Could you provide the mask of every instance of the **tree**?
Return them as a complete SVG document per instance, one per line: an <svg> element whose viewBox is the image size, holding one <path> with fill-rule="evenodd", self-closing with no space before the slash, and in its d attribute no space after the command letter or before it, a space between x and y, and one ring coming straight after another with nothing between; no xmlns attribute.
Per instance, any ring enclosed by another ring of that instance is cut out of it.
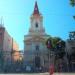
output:
<svg viewBox="0 0 75 75"><path fill-rule="evenodd" d="M54 37L53 36L52 41L53 48L55 48L58 41L62 39L58 37Z"/></svg>
<svg viewBox="0 0 75 75"><path fill-rule="evenodd" d="M75 15L73 17L75 20Z"/></svg>
<svg viewBox="0 0 75 75"><path fill-rule="evenodd" d="M73 31L69 33L69 37L71 41L72 39L75 40L75 31Z"/></svg>
<svg viewBox="0 0 75 75"><path fill-rule="evenodd" d="M74 8L75 4L75 0L70 0L71 7L72 5Z"/></svg>
<svg viewBox="0 0 75 75"><path fill-rule="evenodd" d="M57 56L58 54L58 58L63 58L63 57L65 54L65 41L61 40L58 42L57 42L56 47L56 51L55 52Z"/></svg>
<svg viewBox="0 0 75 75"><path fill-rule="evenodd" d="M54 63L56 69L57 66L56 66L56 64L58 60L63 58L64 55L65 55L65 41L62 40L60 37L51 37L47 39L47 41L46 41L46 46L47 46L49 52L48 53L49 54L49 63L50 63L50 58L54 60L52 62ZM52 54L53 53L53 55ZM57 70L55 69L55 70ZM51 55L52 55L52 56ZM50 56L51 56L51 57ZM57 59L58 59L58 60Z"/></svg>
<svg viewBox="0 0 75 75"><path fill-rule="evenodd" d="M75 0L70 0L70 5L73 7L75 7ZM73 17L75 20L75 15Z"/></svg>
<svg viewBox="0 0 75 75"><path fill-rule="evenodd" d="M57 37L51 37L49 38L48 38L46 42L46 47L47 45L48 50L54 51L57 55L58 52L60 56L61 55L64 54L65 50L65 40L64 42L61 38Z"/></svg>

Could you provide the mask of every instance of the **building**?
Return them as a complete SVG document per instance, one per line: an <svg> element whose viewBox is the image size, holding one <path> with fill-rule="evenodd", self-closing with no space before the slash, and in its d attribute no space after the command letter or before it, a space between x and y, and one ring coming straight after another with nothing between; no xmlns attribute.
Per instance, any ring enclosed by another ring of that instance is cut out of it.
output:
<svg viewBox="0 0 75 75"><path fill-rule="evenodd" d="M4 64L7 64L8 61L10 65L11 61L11 57L12 45L12 39L4 27L0 27L0 51L2 55L0 56L3 58Z"/></svg>
<svg viewBox="0 0 75 75"><path fill-rule="evenodd" d="M48 59L48 51L46 47L46 42L45 44L46 41L49 37L50 36L45 33L45 29L43 25L43 17L41 13L39 11L38 6L36 1L35 4L34 10L30 18L31 24L30 26L28 35L25 35L24 38L24 65L28 65L36 67L48 67L49 66Z"/></svg>
<svg viewBox="0 0 75 75"><path fill-rule="evenodd" d="M4 66L8 64L10 65L12 61L12 57L15 57L13 56L12 55L13 50L17 50L18 52L19 48L18 45L15 40L15 43L13 39L11 36L10 36L6 29L1 22L0 27L0 62L2 66L5 65ZM2 65L2 64L3 64L3 65Z"/></svg>
<svg viewBox="0 0 75 75"><path fill-rule="evenodd" d="M12 54L12 61L14 62L20 59L20 55L19 46L16 41L12 38L12 51L13 49Z"/></svg>
<svg viewBox="0 0 75 75"><path fill-rule="evenodd" d="M66 44L66 53L68 54L68 58L67 56L68 60L69 67L71 71L75 72L75 31L73 31L69 33L69 39L67 39Z"/></svg>

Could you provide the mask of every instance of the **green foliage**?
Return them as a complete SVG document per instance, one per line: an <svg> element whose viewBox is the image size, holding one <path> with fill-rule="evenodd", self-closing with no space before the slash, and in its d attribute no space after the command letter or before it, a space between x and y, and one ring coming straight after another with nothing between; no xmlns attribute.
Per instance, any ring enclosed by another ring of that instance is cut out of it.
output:
<svg viewBox="0 0 75 75"><path fill-rule="evenodd" d="M75 0L70 0L70 5L73 7L75 7ZM75 19L75 15L74 14L73 19Z"/></svg>
<svg viewBox="0 0 75 75"><path fill-rule="evenodd" d="M62 40L58 42L56 50L56 55L58 55L58 58L63 58L63 57L65 54L65 41Z"/></svg>
<svg viewBox="0 0 75 75"><path fill-rule="evenodd" d="M58 41L62 39L58 37L54 37L53 36L52 41L53 48L55 48Z"/></svg>
<svg viewBox="0 0 75 75"><path fill-rule="evenodd" d="M50 40L51 40L52 47L51 50L53 50L57 57L58 58L63 58L63 57L65 53L65 41L64 41L59 37L51 37L47 39Z"/></svg>
<svg viewBox="0 0 75 75"><path fill-rule="evenodd" d="M62 40L61 39L60 37L51 37L51 36L46 40L46 45L47 43L47 41L50 40L51 40L52 48L55 48L58 41Z"/></svg>
<svg viewBox="0 0 75 75"><path fill-rule="evenodd" d="M75 0L70 0L71 7L72 5L74 8L75 4Z"/></svg>
<svg viewBox="0 0 75 75"><path fill-rule="evenodd" d="M75 16L73 16L73 19L75 19Z"/></svg>

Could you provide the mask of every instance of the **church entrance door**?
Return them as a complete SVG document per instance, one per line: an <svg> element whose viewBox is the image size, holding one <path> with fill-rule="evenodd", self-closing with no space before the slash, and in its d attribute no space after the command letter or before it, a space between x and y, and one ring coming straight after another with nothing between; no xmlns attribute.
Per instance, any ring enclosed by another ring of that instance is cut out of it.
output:
<svg viewBox="0 0 75 75"><path fill-rule="evenodd" d="M41 57L37 56L35 58L35 67L39 68L41 64L40 62L40 58Z"/></svg>

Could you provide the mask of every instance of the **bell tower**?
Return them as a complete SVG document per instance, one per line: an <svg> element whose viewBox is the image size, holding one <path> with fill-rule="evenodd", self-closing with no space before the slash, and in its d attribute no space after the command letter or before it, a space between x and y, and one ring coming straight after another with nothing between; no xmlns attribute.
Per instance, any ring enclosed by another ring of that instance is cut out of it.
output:
<svg viewBox="0 0 75 75"><path fill-rule="evenodd" d="M34 10L30 18L31 24L29 31L30 34L33 35L37 34L38 35L39 34L44 35L45 34L45 30L43 26L43 17L40 13L38 7L37 2L35 2Z"/></svg>
<svg viewBox="0 0 75 75"><path fill-rule="evenodd" d="M30 18L30 26L28 34L24 36L24 64L27 65L28 65L28 64L33 66L35 68L40 68L41 66L45 67L45 68L49 66L48 64L48 60L47 51L48 51L45 44L45 40L50 36L46 34L45 31L43 24L43 17L39 10L37 2L35 2L34 9Z"/></svg>

